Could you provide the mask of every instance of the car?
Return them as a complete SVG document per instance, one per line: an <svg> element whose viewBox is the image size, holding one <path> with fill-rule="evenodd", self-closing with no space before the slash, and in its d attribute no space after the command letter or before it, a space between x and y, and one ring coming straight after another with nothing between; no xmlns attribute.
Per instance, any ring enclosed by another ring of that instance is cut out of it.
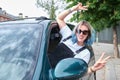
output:
<svg viewBox="0 0 120 80"><path fill-rule="evenodd" d="M48 54L50 54L55 48L59 43L62 36L60 35L59 30L58 23L54 20L49 19L45 17L41 17L37 18L29 18L17 20L10 21L0 22L0 80L82 80L95 80L95 73L89 75L85 75L87 71L88 66L89 66L94 64L95 60L93 52L92 55L91 60L88 65L82 59L68 58L64 59L59 62L55 68L51 68L51 63L50 65ZM69 26L73 26L74 25L68 24Z"/></svg>

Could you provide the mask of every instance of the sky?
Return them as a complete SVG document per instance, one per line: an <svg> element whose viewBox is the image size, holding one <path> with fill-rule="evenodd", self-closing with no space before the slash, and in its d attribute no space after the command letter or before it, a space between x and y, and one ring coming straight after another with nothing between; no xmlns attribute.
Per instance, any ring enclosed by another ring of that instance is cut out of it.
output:
<svg viewBox="0 0 120 80"><path fill-rule="evenodd" d="M48 17L47 13L40 8L36 8L38 7L34 4L36 4L36 0L0 0L0 6L2 9L3 10L4 10L8 13L12 15L17 16L20 14L18 13L23 13L23 18L24 16L33 17L37 17L44 16Z"/></svg>

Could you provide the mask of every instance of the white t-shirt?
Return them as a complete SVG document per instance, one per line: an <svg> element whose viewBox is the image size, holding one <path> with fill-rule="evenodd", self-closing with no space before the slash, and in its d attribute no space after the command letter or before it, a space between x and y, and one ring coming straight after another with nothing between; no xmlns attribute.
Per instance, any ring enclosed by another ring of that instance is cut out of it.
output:
<svg viewBox="0 0 120 80"><path fill-rule="evenodd" d="M74 58L78 58L83 59L87 64L89 61L90 57L90 53L88 49L85 49L78 53L75 52L84 46L80 46L76 43L73 43L71 39L71 38L65 41L62 41L65 39L71 35L72 35L72 33L71 29L67 26L66 26L64 27L60 30L60 34L62 35L61 43L62 42L67 46L73 51L75 55Z"/></svg>

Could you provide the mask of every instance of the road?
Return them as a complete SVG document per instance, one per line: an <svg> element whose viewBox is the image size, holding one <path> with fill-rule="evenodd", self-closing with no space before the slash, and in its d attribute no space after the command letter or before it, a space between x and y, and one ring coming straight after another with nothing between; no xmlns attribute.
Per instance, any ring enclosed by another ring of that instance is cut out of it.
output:
<svg viewBox="0 0 120 80"><path fill-rule="evenodd" d="M113 44L101 43L95 43L92 45L95 53L95 59L97 60L100 56L102 52L105 52L105 56L111 55L109 56L111 56L111 60L110 58L109 60L104 68L96 72L96 80L120 80L120 58L114 58L114 56L113 52L114 52L113 48ZM120 45L119 47L119 53L120 51Z"/></svg>

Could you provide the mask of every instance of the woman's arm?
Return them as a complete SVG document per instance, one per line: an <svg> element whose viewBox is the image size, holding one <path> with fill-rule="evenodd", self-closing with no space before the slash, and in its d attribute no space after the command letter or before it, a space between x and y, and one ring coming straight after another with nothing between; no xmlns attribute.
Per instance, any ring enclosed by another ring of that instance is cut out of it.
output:
<svg viewBox="0 0 120 80"><path fill-rule="evenodd" d="M72 7L71 9L65 10L58 15L57 17L57 21L59 25L59 27L60 29L65 26L66 26L66 24L64 20L66 17L68 15L74 11L81 10L87 10L87 6L82 6L82 3L78 3L78 4Z"/></svg>
<svg viewBox="0 0 120 80"><path fill-rule="evenodd" d="M93 66L89 67L88 70L87 74L89 74L98 70L102 69L105 65L106 64L108 59L110 59L110 56L109 56L105 58L102 57L104 57L104 53L102 53L102 55L100 57Z"/></svg>

